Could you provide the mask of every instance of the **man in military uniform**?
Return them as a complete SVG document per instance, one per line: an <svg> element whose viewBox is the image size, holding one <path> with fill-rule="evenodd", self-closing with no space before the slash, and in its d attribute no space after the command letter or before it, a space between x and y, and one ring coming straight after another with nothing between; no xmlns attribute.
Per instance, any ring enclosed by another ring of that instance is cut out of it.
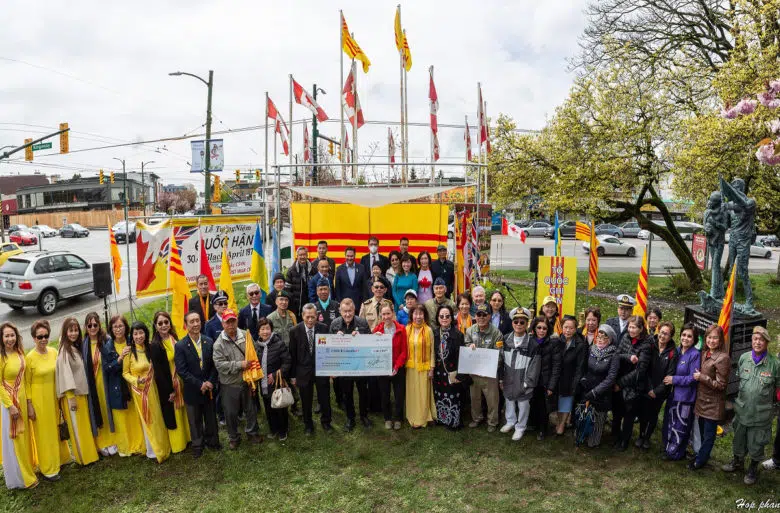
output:
<svg viewBox="0 0 780 513"><path fill-rule="evenodd" d="M617 295L618 309L618 316L607 319L606 323L616 332L618 344L627 331L628 319L632 314L634 306L636 303L635 299L626 294Z"/></svg>
<svg viewBox="0 0 780 513"><path fill-rule="evenodd" d="M392 302L384 298L384 295L386 291L386 286L381 280L376 280L372 285L372 289L373 297L370 299L362 303L359 316L365 319L368 324L371 331L381 322L381 316L380 314L382 306L386 304L392 307L393 306Z"/></svg>
<svg viewBox="0 0 780 513"><path fill-rule="evenodd" d="M333 321L339 317L339 306L337 302L332 300L330 292L331 288L330 283L327 278L319 278L316 288L316 299L314 303L317 310L317 321L330 326Z"/></svg>

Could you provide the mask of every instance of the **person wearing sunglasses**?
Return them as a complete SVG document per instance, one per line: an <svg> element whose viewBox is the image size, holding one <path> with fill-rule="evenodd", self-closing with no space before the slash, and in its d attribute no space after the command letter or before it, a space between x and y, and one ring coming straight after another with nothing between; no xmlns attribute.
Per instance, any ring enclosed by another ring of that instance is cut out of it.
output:
<svg viewBox="0 0 780 513"><path fill-rule="evenodd" d="M464 336L454 324L455 315L453 305L445 304L439 307L436 314L437 320L437 327L434 331L434 346L435 354L433 380L433 389L437 423L452 431L462 428L462 397L464 390L470 383L471 379L469 375L458 374L459 351L464 344Z"/></svg>
<svg viewBox="0 0 780 513"><path fill-rule="evenodd" d="M94 417L96 421L93 425L93 432L98 450L104 457L117 454L116 438L114 435L116 428L114 423L112 410L109 403L109 390L115 389L114 382L115 376L104 371L102 364L102 349L107 340L107 336L100 323L100 315L96 312L89 312L85 318L86 335L83 342L82 353L87 373L88 384L91 390L95 390L93 397L93 405Z"/></svg>
<svg viewBox="0 0 780 513"><path fill-rule="evenodd" d="M32 325L31 334L35 343L34 349L30 350L25 359L25 385L28 389L27 404L28 416L37 452L38 468L44 479L50 481L59 481L60 466L73 460L67 442L60 440L58 426L61 421L56 392L55 375L57 350L49 346L50 326L47 320L39 320Z"/></svg>
<svg viewBox="0 0 780 513"><path fill-rule="evenodd" d="M240 310L238 316L238 327L243 330L248 331L254 341L258 339L258 323L259 319L266 317L272 313L273 309L269 306L261 302L262 292L258 284L251 283L246 286L246 294L249 304ZM227 300L224 307L227 308Z"/></svg>
<svg viewBox="0 0 780 513"><path fill-rule="evenodd" d="M537 344L541 361L540 376L530 404L530 424L538 430L537 440L542 441L546 437L549 421L549 413L554 407L552 405L560 376L562 354L559 344L559 338L553 334L549 324L549 320L543 314L533 319L530 326L531 337L533 337L533 342Z"/></svg>
<svg viewBox="0 0 780 513"><path fill-rule="evenodd" d="M531 317L530 310L523 308L518 308L513 311L512 322L512 333L507 334L504 338L499 376L499 385L504 394L506 423L500 430L501 434L513 431L512 441L520 441L525 432L530 410L530 401L533 395L539 376L541 368L541 359L537 343L533 343L527 332L528 323Z"/></svg>
<svg viewBox="0 0 780 513"><path fill-rule="evenodd" d="M154 369L154 378L161 401L162 412L168 432L171 450L174 454L184 451L191 438L186 408L183 396L183 383L176 370L175 363L175 345L178 340L178 336L170 315L163 311L159 311L154 314L153 321L152 337L149 349L150 358Z"/></svg>
<svg viewBox="0 0 780 513"><path fill-rule="evenodd" d="M450 299L446 297L447 286L443 278L435 278L433 285L433 297L427 300L423 303L428 313L430 325L434 332L439 328L438 316L437 313L442 306L450 306L454 311L456 307L454 302Z"/></svg>
<svg viewBox="0 0 780 513"><path fill-rule="evenodd" d="M229 295L224 290L219 290L214 296L212 303L214 310L214 316L207 321L204 333L207 337L213 340L216 340L223 329L222 316L227 308L228 306ZM259 303L259 296L257 300Z"/></svg>
<svg viewBox="0 0 780 513"><path fill-rule="evenodd" d="M377 278L372 284L372 298L362 303L360 309L359 316L365 319L368 324L371 331L375 330L382 320L381 315L381 308L389 302L392 310L392 301L385 300L385 295L387 288L384 282Z"/></svg>
<svg viewBox="0 0 780 513"><path fill-rule="evenodd" d="M487 405L487 416L488 432L493 432L497 429L499 418L499 398L498 377L494 378L472 375L473 383L470 388L472 421L469 425L470 428L476 428L483 422L484 418L482 407L482 396L484 395ZM477 322L467 330L464 341L465 345L472 349L480 348L493 349L500 349L502 345L502 337L500 332L490 321L489 306L483 302L477 306L475 316Z"/></svg>

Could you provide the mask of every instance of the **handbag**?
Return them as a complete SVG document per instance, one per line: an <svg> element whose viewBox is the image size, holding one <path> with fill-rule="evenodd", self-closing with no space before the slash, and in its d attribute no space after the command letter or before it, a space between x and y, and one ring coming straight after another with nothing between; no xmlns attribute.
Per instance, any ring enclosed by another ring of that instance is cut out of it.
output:
<svg viewBox="0 0 780 513"><path fill-rule="evenodd" d="M277 370L275 377L275 388L271 398L271 407L275 409L284 409L294 404L294 401L292 393L287 383L282 376L281 370Z"/></svg>
<svg viewBox="0 0 780 513"><path fill-rule="evenodd" d="M60 416L60 421L58 425L59 435L59 441L66 441L70 439L70 435L68 426L65 420L64 415L61 408L59 410Z"/></svg>

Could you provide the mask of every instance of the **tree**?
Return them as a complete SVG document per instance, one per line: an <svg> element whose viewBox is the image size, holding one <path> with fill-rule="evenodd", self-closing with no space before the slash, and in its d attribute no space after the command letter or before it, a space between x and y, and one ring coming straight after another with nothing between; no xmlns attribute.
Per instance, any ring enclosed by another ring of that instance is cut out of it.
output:
<svg viewBox="0 0 780 513"><path fill-rule="evenodd" d="M659 182L667 177L672 169L668 143L680 123L680 111L668 95L669 75L662 69L646 69L636 64L624 49L616 46L610 50L610 62L601 69L592 69L576 79L569 96L538 135L514 134L514 122L506 116L499 116L489 168L495 200L500 204L508 204L520 197L539 195L547 212L558 210L586 214L597 219L610 219L618 222L636 218L640 226L666 241L694 286L701 286L701 275L686 244L682 239L659 192ZM647 208L660 213L664 224L655 224L648 216Z"/></svg>

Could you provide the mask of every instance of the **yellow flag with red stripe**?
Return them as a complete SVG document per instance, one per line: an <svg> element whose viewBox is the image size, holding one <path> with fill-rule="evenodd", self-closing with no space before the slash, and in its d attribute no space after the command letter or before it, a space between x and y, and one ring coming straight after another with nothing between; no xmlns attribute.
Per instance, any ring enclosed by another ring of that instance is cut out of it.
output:
<svg viewBox="0 0 780 513"><path fill-rule="evenodd" d="M396 11L394 28L395 36L395 41L397 49L401 53L403 61L403 65L407 72L412 68L412 59L405 31L402 29L400 13L400 4L399 4Z"/></svg>
<svg viewBox="0 0 780 513"><path fill-rule="evenodd" d="M647 249L646 247L643 254L642 264L639 275L635 299L636 303L633 309L632 315L641 316L642 318L646 317L648 293L648 272Z"/></svg>
<svg viewBox="0 0 780 513"><path fill-rule="evenodd" d="M177 329L186 329L184 318L187 312L190 295L190 291L181 261L181 257L176 240L174 227L171 227L169 263L169 279L172 297L172 303L171 316L173 324Z"/></svg>
<svg viewBox="0 0 780 513"><path fill-rule="evenodd" d="M589 267L588 290L591 290L598 285L598 274L599 270L598 257L598 240L596 237L594 224L591 223L589 237Z"/></svg>
<svg viewBox="0 0 780 513"><path fill-rule="evenodd" d="M723 329L725 339L726 351L729 351L730 337L730 329L733 311L734 293L736 278L736 261L732 266L731 276L725 293L723 303L717 324Z"/></svg>
<svg viewBox="0 0 780 513"><path fill-rule="evenodd" d="M344 17L342 13L341 18L341 27L342 49L350 58L361 61L364 73L367 73L371 64L371 62L358 44L352 37Z"/></svg>
<svg viewBox="0 0 780 513"><path fill-rule="evenodd" d="M575 238L584 242L591 242L591 228L586 224L582 222L577 221L575 228Z"/></svg>
<svg viewBox="0 0 780 513"><path fill-rule="evenodd" d="M110 242L110 248L111 264L116 294L118 295L120 291L120 284L122 261L114 232L110 223L110 219L107 219L108 223L108 230ZM126 236L129 242L129 232ZM127 225L126 230L127 232Z"/></svg>

